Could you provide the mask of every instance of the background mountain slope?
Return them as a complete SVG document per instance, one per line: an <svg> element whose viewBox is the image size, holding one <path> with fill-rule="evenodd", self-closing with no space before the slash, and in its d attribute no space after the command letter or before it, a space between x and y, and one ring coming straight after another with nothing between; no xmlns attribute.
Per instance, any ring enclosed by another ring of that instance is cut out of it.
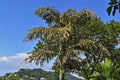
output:
<svg viewBox="0 0 120 80"><path fill-rule="evenodd" d="M58 80L58 79L57 75L53 72L47 71L45 71L41 69L36 68L38 69L21 69L18 71L14 73L8 73L4 76L7 76L11 74L17 74L21 79L26 80L39 80L41 78L46 78L46 80ZM68 80L83 80L81 79L80 79L76 77L75 77L69 73L67 73L65 79Z"/></svg>

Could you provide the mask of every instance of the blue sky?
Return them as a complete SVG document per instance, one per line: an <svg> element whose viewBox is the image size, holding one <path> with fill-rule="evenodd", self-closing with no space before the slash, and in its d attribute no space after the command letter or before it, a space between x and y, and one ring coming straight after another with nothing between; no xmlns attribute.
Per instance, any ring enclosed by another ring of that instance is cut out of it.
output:
<svg viewBox="0 0 120 80"><path fill-rule="evenodd" d="M15 56L19 54L28 52L32 50L35 44L35 41L25 42L23 42L23 40L28 30L34 27L37 27L41 25L43 26L47 26L46 25L43 20L39 19L38 17L34 15L34 12L37 8L42 7L51 6L49 7L54 7L60 11L63 12L68 9L71 8L75 9L75 10L79 11L85 8L87 8L92 11L96 13L104 22L108 22L108 21L113 19L119 21L120 21L120 14L118 13L114 16L108 16L106 12L106 8L108 7L108 1L110 0L0 0L0 38L0 74L2 74L10 71L9 68L11 64L12 68L13 66L13 70L10 70L13 71L17 70L16 69L14 65L20 61L18 57L18 59L15 63L14 59L12 59L14 62L14 64L13 63L9 64L9 66L7 62L10 62L7 60L11 60L10 56L11 57ZM23 59L24 58L20 58L22 62ZM24 53L23 55L25 55ZM2 69L2 73L1 71ZM4 64L5 63L7 64Z"/></svg>

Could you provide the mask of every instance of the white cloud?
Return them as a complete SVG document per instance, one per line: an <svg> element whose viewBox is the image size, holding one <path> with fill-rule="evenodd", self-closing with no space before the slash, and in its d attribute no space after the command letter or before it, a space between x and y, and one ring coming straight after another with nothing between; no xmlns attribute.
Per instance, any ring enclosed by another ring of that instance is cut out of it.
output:
<svg viewBox="0 0 120 80"><path fill-rule="evenodd" d="M0 62L6 62L4 63L14 62L16 60L23 60L29 56L28 54L24 53L20 53L12 56L6 56L0 57Z"/></svg>
<svg viewBox="0 0 120 80"><path fill-rule="evenodd" d="M7 62L8 61L8 57L4 56L5 57L0 57L0 62L4 62L3 61Z"/></svg>
<svg viewBox="0 0 120 80"><path fill-rule="evenodd" d="M24 58L28 57L29 55L25 53L18 53L20 54L16 54L15 56L10 56L9 58L13 59L17 59Z"/></svg>
<svg viewBox="0 0 120 80"><path fill-rule="evenodd" d="M25 58L29 56L28 54L24 53L21 53L17 54L14 56L7 57L10 59L14 59Z"/></svg>
<svg viewBox="0 0 120 80"><path fill-rule="evenodd" d="M42 66L36 66L33 62L32 64L28 64L23 62L25 58L27 58L29 55L25 53L21 53L11 56L6 56L0 57L0 75L4 75L6 73L10 72L14 72L22 68L41 68L45 70L51 70L51 68L53 64L54 60L53 60L49 63L44 63L44 66L40 67Z"/></svg>

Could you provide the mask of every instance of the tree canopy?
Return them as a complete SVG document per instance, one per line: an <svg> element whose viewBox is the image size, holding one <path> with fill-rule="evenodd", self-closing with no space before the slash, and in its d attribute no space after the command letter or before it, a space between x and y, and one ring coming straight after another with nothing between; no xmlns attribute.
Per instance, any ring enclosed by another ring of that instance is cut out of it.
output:
<svg viewBox="0 0 120 80"><path fill-rule="evenodd" d="M31 62L35 62L37 65L41 64L41 65L46 61L48 62L55 57L56 59L53 68L55 71L59 76L59 80L64 80L64 76L66 72L77 71L81 70L84 66L91 63L92 62L96 63L97 62L102 62L106 56L108 56L114 59L115 55L116 56L115 52L119 49L115 47L119 44L120 40L119 36L120 32L119 26L120 28L120 24L119 22L111 21L105 24L105 23L98 18L96 14L86 9L84 9L81 11L77 11L73 9L69 9L67 10L62 14L57 10L54 8L46 7L48 8L38 8L35 12L36 15L44 20L48 25L48 27L36 27L32 29L30 29L26 37L25 36L25 41L34 40L34 39L38 39L38 42L34 48L35 49L31 52L30 53L31 55L24 61L31 63ZM79 55L82 54L85 56L85 59L84 59Z"/></svg>

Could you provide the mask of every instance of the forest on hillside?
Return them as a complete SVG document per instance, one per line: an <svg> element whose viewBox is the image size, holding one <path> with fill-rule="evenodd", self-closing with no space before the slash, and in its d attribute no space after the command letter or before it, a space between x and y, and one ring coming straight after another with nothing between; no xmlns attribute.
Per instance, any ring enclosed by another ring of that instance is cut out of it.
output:
<svg viewBox="0 0 120 80"><path fill-rule="evenodd" d="M40 80L41 78L45 78L47 80L58 80L58 75L57 77L56 73L48 71L45 71L41 69L36 68L38 69L20 69L19 71L12 73L8 73L3 76L0 77L0 80L5 80L6 78L10 78L10 80L12 80L14 77L14 80L21 80L19 79L26 80ZM65 80L82 80L80 79L75 77L69 73L67 73L65 77ZM18 77L13 76L15 75Z"/></svg>

